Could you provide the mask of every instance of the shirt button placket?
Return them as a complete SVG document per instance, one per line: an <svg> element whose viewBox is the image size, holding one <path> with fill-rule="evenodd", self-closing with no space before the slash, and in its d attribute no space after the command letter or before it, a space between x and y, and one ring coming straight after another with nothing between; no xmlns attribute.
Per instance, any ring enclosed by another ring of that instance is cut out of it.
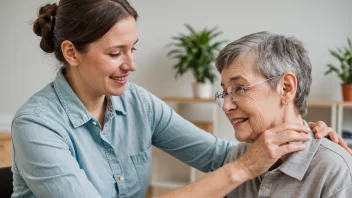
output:
<svg viewBox="0 0 352 198"><path fill-rule="evenodd" d="M260 198L266 198L270 196L270 187L269 187L265 185L261 185L260 188L260 190L258 196Z"/></svg>
<svg viewBox="0 0 352 198"><path fill-rule="evenodd" d="M123 182L125 179L126 178L122 175L120 174L122 173L121 168L117 167L119 166L119 163L115 155L114 150L114 149L110 147L111 148L107 148L107 152L110 157L109 156L109 160L112 166L112 171L114 175L115 181L117 182L119 190L120 190L121 194L119 194L119 197L126 197L125 194L125 185Z"/></svg>

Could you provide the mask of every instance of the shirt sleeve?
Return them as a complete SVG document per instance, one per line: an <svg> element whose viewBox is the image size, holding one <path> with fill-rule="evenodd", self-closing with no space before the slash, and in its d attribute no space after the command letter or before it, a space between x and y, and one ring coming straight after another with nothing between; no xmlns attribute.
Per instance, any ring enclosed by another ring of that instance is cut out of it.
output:
<svg viewBox="0 0 352 198"><path fill-rule="evenodd" d="M349 185L338 192L330 197L331 198L344 198L351 197L352 191L352 184Z"/></svg>
<svg viewBox="0 0 352 198"><path fill-rule="evenodd" d="M152 144L187 164L202 171L206 172L215 170L223 165L225 159L227 154L235 144L218 138L215 136L202 130L183 118L179 115L165 103L155 96L140 87L138 91L140 93L147 112L153 133L152 138Z"/></svg>
<svg viewBox="0 0 352 198"><path fill-rule="evenodd" d="M13 121L12 128L13 154L13 167L19 171L13 174L20 174L22 178L32 192L37 197L73 197L101 197L96 189L88 179L84 171L80 169L79 165L69 150L69 145L64 137L55 129L55 125L40 117L28 115L18 117Z"/></svg>

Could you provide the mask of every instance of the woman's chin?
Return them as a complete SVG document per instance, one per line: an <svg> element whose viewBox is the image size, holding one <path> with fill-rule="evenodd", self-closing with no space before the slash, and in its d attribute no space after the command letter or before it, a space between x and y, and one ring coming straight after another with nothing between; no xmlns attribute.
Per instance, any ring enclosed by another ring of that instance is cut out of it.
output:
<svg viewBox="0 0 352 198"><path fill-rule="evenodd" d="M250 140L247 138L236 134L238 133L236 130L235 135L235 137L237 141L241 142L245 142L249 143L251 142L247 142Z"/></svg>
<svg viewBox="0 0 352 198"><path fill-rule="evenodd" d="M125 91L125 86L117 88L116 88L110 91L109 91L107 95L114 96L118 96L122 95Z"/></svg>

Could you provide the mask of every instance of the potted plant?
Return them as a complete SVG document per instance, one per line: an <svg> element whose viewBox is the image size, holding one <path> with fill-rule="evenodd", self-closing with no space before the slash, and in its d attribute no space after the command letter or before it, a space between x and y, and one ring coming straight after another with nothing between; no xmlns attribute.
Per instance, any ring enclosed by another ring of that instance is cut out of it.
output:
<svg viewBox="0 0 352 198"><path fill-rule="evenodd" d="M178 60L177 64L175 64L173 68L177 71L175 77L176 79L181 76L186 72L191 71L196 81L193 84L193 89L194 97L205 98L210 98L212 93L211 92L212 85L216 77L215 73L213 71L214 67L213 63L214 63L216 57L216 53L218 52L221 45L227 41L214 41L214 39L222 33L217 27L210 29L205 28L199 31L197 31L187 24L184 25L188 29L189 33L187 34L180 33L178 36L173 36L172 38L175 42L168 45L174 47L167 55L172 57Z"/></svg>
<svg viewBox="0 0 352 198"><path fill-rule="evenodd" d="M339 48L336 49L338 50L330 50L330 54L334 57L339 60L340 64L340 68L337 67L331 64L326 65L329 67L328 72L327 70L325 74L330 74L328 73L334 72L338 75L342 82L342 86L343 98L344 101L352 101L352 43L350 39L349 38L347 39L348 43L348 47L344 47L343 49Z"/></svg>

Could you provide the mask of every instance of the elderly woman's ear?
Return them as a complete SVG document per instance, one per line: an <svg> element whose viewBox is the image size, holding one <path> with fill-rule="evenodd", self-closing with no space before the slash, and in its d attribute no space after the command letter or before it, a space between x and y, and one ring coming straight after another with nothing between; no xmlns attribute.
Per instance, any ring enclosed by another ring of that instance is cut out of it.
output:
<svg viewBox="0 0 352 198"><path fill-rule="evenodd" d="M279 83L279 92L281 96L281 104L284 106L289 104L295 99L295 95L297 90L297 79L294 73L290 72L287 72L282 75L282 76Z"/></svg>

